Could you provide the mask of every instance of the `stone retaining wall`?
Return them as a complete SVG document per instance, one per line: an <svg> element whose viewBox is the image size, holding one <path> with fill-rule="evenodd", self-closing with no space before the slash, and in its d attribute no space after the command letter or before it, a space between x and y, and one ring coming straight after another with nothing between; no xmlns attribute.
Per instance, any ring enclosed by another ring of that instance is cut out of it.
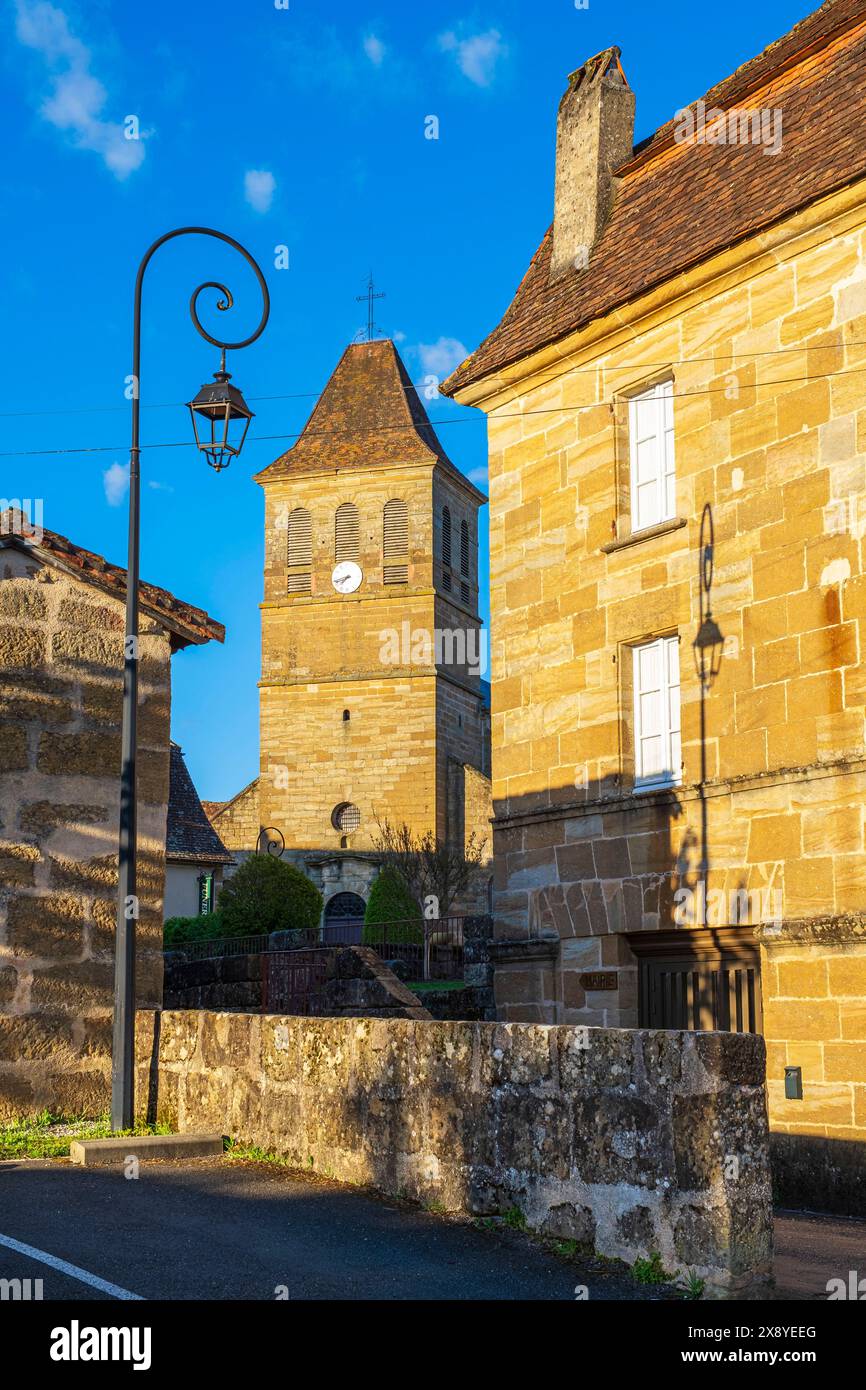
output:
<svg viewBox="0 0 866 1390"><path fill-rule="evenodd" d="M182 949L166 953L164 996L167 1009L207 1009L215 1011L261 1012L263 1008L265 973L269 965L279 969L281 959L305 964L324 957L327 963L327 976L307 1001L308 1014L319 1016L431 1017L421 1003L371 949L363 947L340 948L261 953L193 960L185 959Z"/></svg>
<svg viewBox="0 0 866 1390"><path fill-rule="evenodd" d="M496 1012L492 989L468 986L460 989L418 990L412 991L431 1016L436 1020L493 1021L496 1017Z"/></svg>
<svg viewBox="0 0 866 1390"><path fill-rule="evenodd" d="M763 1040L753 1035L628 1031L559 1026L345 1018L316 1019L192 1012L140 1013L138 1035L138 1109L186 1131L216 1129L284 1156L298 1166L458 1212L495 1214L519 1207L531 1227L630 1263L657 1250L667 1270L691 1270L706 1280L709 1296L760 1296L770 1276L772 1236Z"/></svg>

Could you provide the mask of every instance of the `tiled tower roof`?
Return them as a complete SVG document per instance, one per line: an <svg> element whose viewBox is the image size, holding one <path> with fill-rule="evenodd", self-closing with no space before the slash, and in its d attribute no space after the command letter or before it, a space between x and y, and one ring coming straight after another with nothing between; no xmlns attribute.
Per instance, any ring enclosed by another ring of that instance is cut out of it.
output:
<svg viewBox="0 0 866 1390"><path fill-rule="evenodd" d="M297 442L257 476L256 481L267 482L275 478L356 468L364 469L416 463L431 465L438 463L483 501L487 501L449 460L434 431L418 393L392 340L380 340L350 345L343 354Z"/></svg>

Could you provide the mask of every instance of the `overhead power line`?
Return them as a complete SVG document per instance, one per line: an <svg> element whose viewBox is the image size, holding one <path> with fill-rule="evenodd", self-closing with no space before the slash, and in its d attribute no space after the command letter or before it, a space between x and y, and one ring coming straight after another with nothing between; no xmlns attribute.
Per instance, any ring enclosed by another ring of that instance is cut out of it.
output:
<svg viewBox="0 0 866 1390"><path fill-rule="evenodd" d="M596 375L600 372L652 372L669 367L694 365L746 358L751 362L759 358L813 352L840 351L855 347L866 347L866 342L856 340L836 345L804 345L781 349L754 350L747 353L720 353L711 355L661 361L575 368L566 368L543 379L538 385L543 386L564 376L579 375ZM40 409L0 412L0 419L25 418L104 413L123 413L129 410L128 402L124 405L98 405L61 409ZM323 392L295 392L261 396L246 396L247 400L253 402L271 402L293 400L319 400ZM141 401L142 410L183 408L187 403L182 401L149 403ZM419 387L412 382L411 389L418 395Z"/></svg>
<svg viewBox="0 0 866 1390"><path fill-rule="evenodd" d="M411 430L413 426L404 424L373 429L318 430L314 431L307 429L295 433L250 436L250 442L282 442L299 439L302 433L305 437L322 437L331 438L343 435L355 437L367 434L380 435L390 431L403 432ZM46 448L22 450L0 451L0 458L110 453L121 453L129 449L128 443L109 446L83 446L68 448ZM847 370L744 384L739 389L745 393L785 385L807 384L816 381L842 378L866 372L866 362L861 366ZM495 420L551 414L578 414L613 403L606 401L599 401L580 406L557 406L509 412L495 412ZM429 424L434 429L453 424L479 423L487 417L464 415L429 419ZM721 387L671 393L673 400L728 393L730 387ZM192 439L142 445L141 450L148 450L197 447Z"/></svg>

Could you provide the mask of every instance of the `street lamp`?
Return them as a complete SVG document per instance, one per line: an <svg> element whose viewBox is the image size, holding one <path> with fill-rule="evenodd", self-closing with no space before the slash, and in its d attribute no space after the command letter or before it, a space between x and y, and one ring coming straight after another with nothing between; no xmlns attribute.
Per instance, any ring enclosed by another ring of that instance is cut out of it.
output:
<svg viewBox="0 0 866 1390"><path fill-rule="evenodd" d="M137 743L140 517L140 386L142 289L145 272L155 252L165 243L182 235L199 234L224 242L240 253L255 273L263 298L263 311L257 329L245 339L230 344L206 332L197 315L197 298L205 289L217 289L222 296L216 307L224 312L234 305L230 291L218 282L205 282L194 291L189 304L192 321L200 336L221 350L221 365L213 383L203 387L190 405L196 441L211 466L220 471L241 451L252 416L238 388L230 386L224 358L227 350L240 350L257 340L266 326L270 310L269 292L261 270L251 254L234 238L210 228L193 226L172 230L153 242L139 265L135 284L132 399L132 435L130 457L128 553L121 764L118 901L115 952L115 988L113 1025L111 1122L113 1130L132 1128L134 1116L135 940L135 924L138 918L136 757Z"/></svg>
<svg viewBox="0 0 866 1390"><path fill-rule="evenodd" d="M188 403L197 447L204 452L210 466L218 472L225 468L242 449L253 413L246 404L239 389L229 384L231 374L225 370L225 355L223 351L220 370L214 374L214 381L203 385L192 401Z"/></svg>

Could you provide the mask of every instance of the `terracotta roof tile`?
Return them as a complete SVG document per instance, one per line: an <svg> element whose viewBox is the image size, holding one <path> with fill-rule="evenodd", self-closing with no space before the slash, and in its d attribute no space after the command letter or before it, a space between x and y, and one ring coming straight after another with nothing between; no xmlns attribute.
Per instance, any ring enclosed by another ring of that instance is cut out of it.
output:
<svg viewBox="0 0 866 1390"><path fill-rule="evenodd" d="M126 569L113 565L102 556L75 545L65 537L46 529L32 530L26 518L13 509L8 509L0 515L0 547L12 546L49 562L53 560L84 581L117 598L125 601L127 573ZM166 590L142 581L139 588L141 608L161 621L174 637L173 646L177 649L193 644L200 645L212 640L224 642L225 628L203 610L182 601Z"/></svg>
<svg viewBox="0 0 866 1390"><path fill-rule="evenodd" d="M418 394L392 340L381 340L350 345L344 352L296 443L255 477L257 482L269 482L276 478L355 468L363 469L416 463L442 466L472 492L478 492L448 458L437 437Z"/></svg>
<svg viewBox="0 0 866 1390"><path fill-rule="evenodd" d="M547 232L500 324L441 387L448 396L576 330L815 200L866 175L866 0L832 0L704 96L707 109L781 109L784 117L781 153L768 156L760 146L675 143L673 119L635 149L632 159L618 170L619 182L612 213L586 267L549 284L552 228Z"/></svg>

